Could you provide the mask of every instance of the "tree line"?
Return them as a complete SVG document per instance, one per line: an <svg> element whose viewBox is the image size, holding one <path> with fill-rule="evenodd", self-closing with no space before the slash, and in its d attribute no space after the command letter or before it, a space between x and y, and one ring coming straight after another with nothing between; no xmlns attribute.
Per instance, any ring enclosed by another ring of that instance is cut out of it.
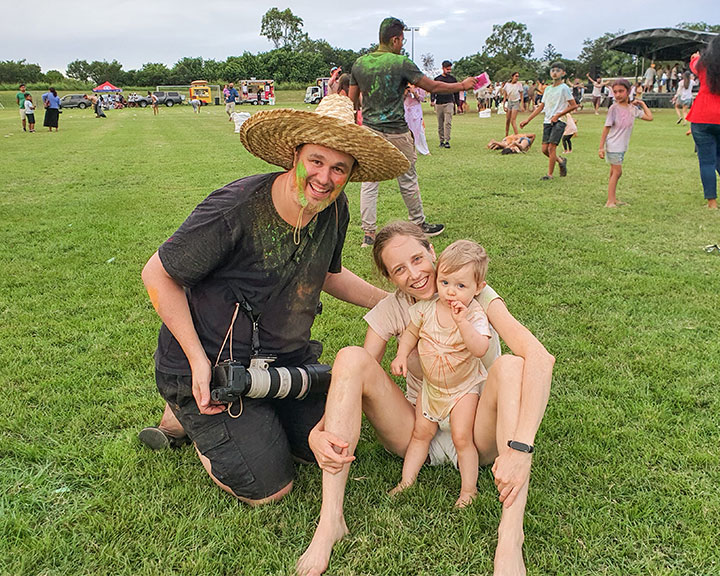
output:
<svg viewBox="0 0 720 576"><path fill-rule="evenodd" d="M120 62L76 60L69 63L64 73L53 69L43 73L40 66L26 61L0 61L0 84L35 84L44 82L59 84L70 79L81 85L108 81L120 86L184 85L201 78L217 84L250 78L273 79L279 84L308 84L318 77L328 76L332 66L340 66L348 72L358 57L377 48L372 45L357 51L333 47L324 39L313 40L302 30L303 20L287 9L283 11L271 7L262 18L260 33L273 43L274 49L256 54L245 52L222 61L197 57L183 57L170 67L162 63L144 63L140 69L125 70ZM566 59L550 43L545 47L540 58L534 58L535 48L531 34L524 23L512 21L493 27L481 51L457 60L454 65L454 75L461 77L487 71L493 79L508 79L513 72L519 71L522 79L548 78L548 64L559 59L564 62L569 77L599 74L603 76L633 76L637 70L637 59L631 55L609 50L606 42L624 32L608 33L594 39L587 38L577 59ZM720 25L682 22L675 27L702 31L720 32ZM422 54L422 67L430 74L435 68L434 55Z"/></svg>

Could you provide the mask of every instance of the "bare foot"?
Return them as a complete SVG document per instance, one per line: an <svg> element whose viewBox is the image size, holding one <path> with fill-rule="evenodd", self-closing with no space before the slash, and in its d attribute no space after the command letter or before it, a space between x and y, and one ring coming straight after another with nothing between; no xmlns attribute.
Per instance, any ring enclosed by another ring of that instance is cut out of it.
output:
<svg viewBox="0 0 720 576"><path fill-rule="evenodd" d="M296 563L295 574L298 576L318 576L322 574L327 570L333 546L337 542L349 533L344 517L341 517L340 522L336 523L319 524L310 544L306 550Z"/></svg>
<svg viewBox="0 0 720 576"><path fill-rule="evenodd" d="M402 492L414 484L414 482L401 482L391 490L387 493L391 496L394 496L401 493Z"/></svg>
<svg viewBox="0 0 720 576"><path fill-rule="evenodd" d="M470 492L466 492L462 491L453 507L461 509L469 506L473 502L477 495L477 490Z"/></svg>
<svg viewBox="0 0 720 576"><path fill-rule="evenodd" d="M526 570L522 554L522 549L523 539L522 535L519 541L515 538L499 538L494 561L494 576L526 576Z"/></svg>
<svg viewBox="0 0 720 576"><path fill-rule="evenodd" d="M609 208L616 208L617 206L617 204L615 203L608 203L610 202L606 203L604 207Z"/></svg>
<svg viewBox="0 0 720 576"><path fill-rule="evenodd" d="M707 206L709 210L710 209L714 210L718 209L717 199L710 199L709 198Z"/></svg>

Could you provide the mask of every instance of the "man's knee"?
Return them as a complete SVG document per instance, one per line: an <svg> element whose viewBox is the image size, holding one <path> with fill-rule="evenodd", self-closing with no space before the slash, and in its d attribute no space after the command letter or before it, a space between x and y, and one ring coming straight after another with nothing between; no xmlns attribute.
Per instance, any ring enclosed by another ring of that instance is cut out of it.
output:
<svg viewBox="0 0 720 576"><path fill-rule="evenodd" d="M256 506L276 502L280 500L292 490L293 483L292 480L275 492L269 495L260 497L259 496L248 497L247 491L237 487L242 486L247 482L245 477L238 478L230 474L224 474L222 481L213 473L211 460L200 452L196 446L196 451L202 464L207 473L214 483L224 491L243 502L252 506Z"/></svg>
<svg viewBox="0 0 720 576"><path fill-rule="evenodd" d="M238 496L238 499L251 506L259 506L272 503L278 502L291 491L293 486L293 482L292 481L277 492L265 498L256 500L246 498Z"/></svg>

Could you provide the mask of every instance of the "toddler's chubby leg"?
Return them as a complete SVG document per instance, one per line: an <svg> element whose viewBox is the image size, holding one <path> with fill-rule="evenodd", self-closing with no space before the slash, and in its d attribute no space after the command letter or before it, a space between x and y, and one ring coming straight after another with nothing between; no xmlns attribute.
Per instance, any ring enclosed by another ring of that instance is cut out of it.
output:
<svg viewBox="0 0 720 576"><path fill-rule="evenodd" d="M467 394L456 403L450 415L450 420L452 437L458 456L458 466L461 476L461 492L455 504L456 508L463 508L469 505L477 495L478 463L478 453L474 443L473 437L475 418L479 396L475 394Z"/></svg>
<svg viewBox="0 0 720 576"><path fill-rule="evenodd" d="M438 424L429 420L422 415L422 391L417 396L415 423L411 439L405 454L401 482L388 493L391 495L396 495L413 485L422 466L426 461L429 451L429 445L437 430Z"/></svg>

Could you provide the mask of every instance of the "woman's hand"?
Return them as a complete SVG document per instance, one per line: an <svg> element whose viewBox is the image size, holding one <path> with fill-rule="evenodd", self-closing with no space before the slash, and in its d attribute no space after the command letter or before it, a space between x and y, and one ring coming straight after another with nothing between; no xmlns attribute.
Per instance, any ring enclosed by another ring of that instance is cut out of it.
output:
<svg viewBox="0 0 720 576"><path fill-rule="evenodd" d="M348 443L338 438L331 433L324 430L321 421L312 429L308 437L308 443L315 457L319 467L324 471L333 474L340 473L345 465L355 460L355 456L348 454Z"/></svg>
<svg viewBox="0 0 720 576"><path fill-rule="evenodd" d="M393 375L407 377L407 357L397 356L391 363L391 371Z"/></svg>
<svg viewBox="0 0 720 576"><path fill-rule="evenodd" d="M528 483L533 455L510 449L505 451L495 459L492 469L495 480L495 484L499 493L499 501L503 503L505 507L510 507L514 502L519 492Z"/></svg>

